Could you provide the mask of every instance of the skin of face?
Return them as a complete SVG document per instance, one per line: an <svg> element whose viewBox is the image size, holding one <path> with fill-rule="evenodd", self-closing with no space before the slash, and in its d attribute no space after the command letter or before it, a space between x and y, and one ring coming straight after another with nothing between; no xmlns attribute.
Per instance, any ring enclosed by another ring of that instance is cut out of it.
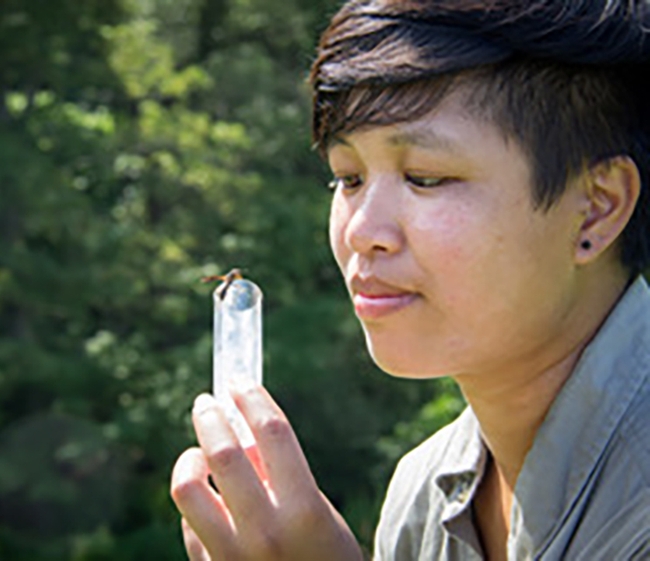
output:
<svg viewBox="0 0 650 561"><path fill-rule="evenodd" d="M464 106L460 94L451 94L427 116L407 123L359 129L341 137L330 146L327 156L336 182L330 216L330 243L365 333L368 348L375 362L386 372L402 377L423 378L442 376L507 375L523 369L540 371L563 359L574 348L583 310L580 305L582 274L575 257L583 218L583 195L579 187L570 185L564 195L550 210L534 208L531 195L531 167L521 148L489 121L472 115Z"/></svg>

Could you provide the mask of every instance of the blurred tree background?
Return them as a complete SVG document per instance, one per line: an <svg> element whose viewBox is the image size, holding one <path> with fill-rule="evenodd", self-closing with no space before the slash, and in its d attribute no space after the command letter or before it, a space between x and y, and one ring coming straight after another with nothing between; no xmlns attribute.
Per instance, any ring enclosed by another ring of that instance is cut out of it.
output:
<svg viewBox="0 0 650 561"><path fill-rule="evenodd" d="M339 2L325 0L3 0L0 13L0 560L184 560L178 518L168 494L170 471L178 454L193 442L188 415L195 395L211 386L211 289L197 281L239 265L265 292L265 382L292 420L321 486L347 518L363 544L369 548L386 482L399 455L458 413L463 404L451 382L414 383L390 378L372 365L327 244L328 172L309 144L309 94L304 84L318 35Z"/></svg>

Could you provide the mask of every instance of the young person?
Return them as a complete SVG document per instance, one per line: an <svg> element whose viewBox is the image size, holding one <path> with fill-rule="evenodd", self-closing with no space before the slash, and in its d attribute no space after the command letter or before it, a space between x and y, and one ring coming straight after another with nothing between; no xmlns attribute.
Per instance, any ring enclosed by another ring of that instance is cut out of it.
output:
<svg viewBox="0 0 650 561"><path fill-rule="evenodd" d="M402 458L391 482L376 535L375 560L650 559L650 355L650 292L640 273L648 263L650 119L641 82L650 67L650 6L646 1L353 0L344 5L322 37L312 75L314 91L314 138L335 174L329 238L374 359L387 373L408 378L454 377L470 405L460 418ZM236 397L258 440L260 462L247 458L211 397L198 397L193 416L200 446L183 453L174 470L171 493L184 519L184 534L190 559L337 561L361 559L361 553L345 523L318 490L286 418L261 387ZM207 483L208 473L217 482L218 494Z"/></svg>

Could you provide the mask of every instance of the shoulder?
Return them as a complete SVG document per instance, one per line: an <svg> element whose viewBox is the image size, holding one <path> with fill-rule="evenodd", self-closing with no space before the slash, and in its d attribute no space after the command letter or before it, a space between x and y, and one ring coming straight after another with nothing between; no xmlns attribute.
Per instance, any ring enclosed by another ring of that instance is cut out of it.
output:
<svg viewBox="0 0 650 561"><path fill-rule="evenodd" d="M618 426L612 434L601 462L597 466L593 483L588 494L585 511L577 528L572 547L580 551L576 558L581 561L591 559L650 559L650 450L650 395L650 370L646 367L643 374L642 383L638 386Z"/></svg>

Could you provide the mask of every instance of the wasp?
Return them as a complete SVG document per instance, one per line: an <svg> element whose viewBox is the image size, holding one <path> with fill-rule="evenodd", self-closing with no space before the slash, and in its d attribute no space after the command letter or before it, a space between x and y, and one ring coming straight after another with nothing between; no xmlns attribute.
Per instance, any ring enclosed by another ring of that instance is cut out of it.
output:
<svg viewBox="0 0 650 561"><path fill-rule="evenodd" d="M225 298L226 292L230 285L235 281L243 278L240 268L234 268L224 275L214 275L203 277L200 281L204 283L218 281L222 282L217 286L216 291L222 301Z"/></svg>

